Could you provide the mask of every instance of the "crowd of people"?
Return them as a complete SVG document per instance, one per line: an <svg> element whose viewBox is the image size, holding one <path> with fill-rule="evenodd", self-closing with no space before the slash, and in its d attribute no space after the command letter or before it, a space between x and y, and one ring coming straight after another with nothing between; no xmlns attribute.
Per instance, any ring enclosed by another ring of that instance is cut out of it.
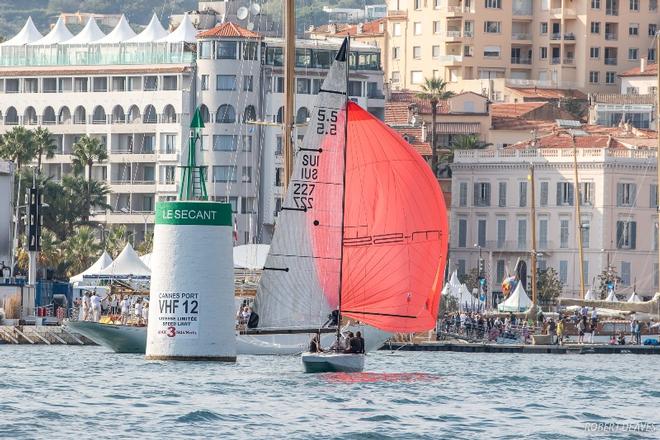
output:
<svg viewBox="0 0 660 440"><path fill-rule="evenodd" d="M488 316L475 312L456 312L449 314L445 313L441 319L441 329L447 333L453 333L471 339L487 339L492 342L501 337L512 339L520 337L526 341L531 334L534 323L518 318L512 313L502 319L500 316Z"/></svg>
<svg viewBox="0 0 660 440"><path fill-rule="evenodd" d="M78 311L79 319L83 321L99 322L102 316L110 316L110 321L115 322L120 321L122 325L134 324L140 326L147 325L148 321L149 306L149 302L140 296L134 295L126 296L118 294L109 294L102 298L95 290L85 292L81 297L75 300L74 306Z"/></svg>

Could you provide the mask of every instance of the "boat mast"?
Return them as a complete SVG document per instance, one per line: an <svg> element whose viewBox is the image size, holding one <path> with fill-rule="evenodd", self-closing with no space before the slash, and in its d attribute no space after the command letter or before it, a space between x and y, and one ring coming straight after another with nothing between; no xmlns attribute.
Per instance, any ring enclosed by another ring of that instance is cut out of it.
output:
<svg viewBox="0 0 660 440"><path fill-rule="evenodd" d="M294 113L295 83L295 43L296 31L295 0L284 0L284 37L285 41L284 54L284 99L283 132L284 172L283 179L284 190L286 193L293 169L293 135Z"/></svg>
<svg viewBox="0 0 660 440"><path fill-rule="evenodd" d="M348 115L349 93L348 85L349 81L350 55L350 37L346 37L345 58L345 103L344 140L343 170L342 183L342 201L341 232L340 259L339 276L337 329L336 336L338 342L341 336L341 304L343 285L343 267L344 245L344 230L345 216L346 194L347 143L348 137Z"/></svg>
<svg viewBox="0 0 660 440"><path fill-rule="evenodd" d="M575 207L576 225L577 241L579 253L579 259L580 287L580 296L583 301L585 297L584 274L584 265L582 241L582 224L580 207L581 201L581 196L578 176L577 149L575 139L575 135L571 135L573 151L574 177L575 193Z"/></svg>
<svg viewBox="0 0 660 440"><path fill-rule="evenodd" d="M660 205L660 135L660 69L656 68L657 72L656 102L656 135L657 139L656 158L657 177L658 179L656 185L656 205ZM656 54L660 53L660 34L656 32ZM660 273L660 250L658 253L658 270ZM658 221L658 227L656 232L659 236L660 241L660 221ZM658 306L658 314L660 317L660 303ZM657 212L660 214L660 206L659 207ZM656 56L656 63L659 62ZM660 219L660 215L657 217Z"/></svg>
<svg viewBox="0 0 660 440"><path fill-rule="evenodd" d="M533 163L530 163L529 172L530 187L531 193L530 205L531 227L531 261L532 307L536 307L537 295L537 259L536 236L536 221L535 198L535 186L534 167Z"/></svg>

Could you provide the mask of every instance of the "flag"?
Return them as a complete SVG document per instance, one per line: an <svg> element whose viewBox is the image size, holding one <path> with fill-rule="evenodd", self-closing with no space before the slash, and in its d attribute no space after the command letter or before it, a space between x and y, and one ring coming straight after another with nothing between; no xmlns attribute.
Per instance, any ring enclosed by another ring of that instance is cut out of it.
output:
<svg viewBox="0 0 660 440"><path fill-rule="evenodd" d="M237 217L238 216L234 215L233 232L233 237L234 245L237 245L238 243L238 232L237 221Z"/></svg>

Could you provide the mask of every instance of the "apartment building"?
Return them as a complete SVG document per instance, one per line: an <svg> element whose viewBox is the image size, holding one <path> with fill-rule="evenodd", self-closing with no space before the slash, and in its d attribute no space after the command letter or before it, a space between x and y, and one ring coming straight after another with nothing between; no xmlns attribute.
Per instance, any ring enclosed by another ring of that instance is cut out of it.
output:
<svg viewBox="0 0 660 440"><path fill-rule="evenodd" d="M6 266L10 266L11 230L12 223L11 219L13 215L12 204L13 171L13 164L9 162L0 160L0 271L2 268L2 261ZM0 279L4 275L0 272Z"/></svg>
<svg viewBox="0 0 660 440"><path fill-rule="evenodd" d="M282 177L281 125L283 116L283 43L228 22L199 33L186 15L177 29L169 34L156 18L137 36L123 17L111 33L105 36L92 18L78 35L73 36L60 19L46 37L29 21L19 34L0 46L0 134L20 124L32 128L43 125L53 133L57 149L54 159L44 159L44 173L57 181L72 172L71 153L73 144L84 135L98 138L108 151L108 161L93 166L93 178L107 182L112 192L109 201L112 210L95 213L94 220L106 225L126 225L138 241L152 228L155 202L176 198L179 187L179 165L185 163L191 113L199 106L205 123L197 160L208 167L208 193L214 199L231 203L236 217L239 244L250 242L269 242L283 196ZM299 40L296 46L297 92L297 137L302 137L316 95L342 39L329 39ZM379 48L357 43L352 45L349 91L352 99L382 118L384 111L383 80Z"/></svg>
<svg viewBox="0 0 660 440"><path fill-rule="evenodd" d="M416 89L428 77L437 77L452 82L467 80L506 78L509 85L563 88L576 88L586 92L617 92L619 85L618 74L638 64L641 58L656 59L653 41L660 18L656 0L388 0L388 33L390 53L382 55L390 57L386 79L394 89Z"/></svg>
<svg viewBox="0 0 660 440"><path fill-rule="evenodd" d="M512 272L518 258L529 262L531 246L529 166L533 163L535 170L535 185L538 268L555 268L564 286L564 296L578 296L580 287L575 204L580 202L585 286L598 286L597 275L611 265L622 279L617 289L618 294L629 294L635 286L639 296L651 297L658 288L658 236L656 152L651 149L656 143L655 133L596 127L576 127L571 123L558 127L553 134L518 143L504 149L456 151L453 167L450 251L452 268L463 274L477 267L480 253L485 260L487 281L491 292L499 292L502 279ZM580 196L578 201L574 185L573 152L571 134L579 134L576 138Z"/></svg>

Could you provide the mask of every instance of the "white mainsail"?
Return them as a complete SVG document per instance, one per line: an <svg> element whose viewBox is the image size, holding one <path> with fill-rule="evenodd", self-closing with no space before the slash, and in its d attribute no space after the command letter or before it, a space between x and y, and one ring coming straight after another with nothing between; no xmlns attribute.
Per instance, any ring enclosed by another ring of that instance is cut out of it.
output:
<svg viewBox="0 0 660 440"><path fill-rule="evenodd" d="M345 145L344 137L346 97L346 46L344 42L319 91L302 145L295 153L294 164L290 181L277 224L256 297L255 307L260 317L260 327L265 328L319 327L325 322L330 311L337 307L336 300L340 281L343 184Z"/></svg>

